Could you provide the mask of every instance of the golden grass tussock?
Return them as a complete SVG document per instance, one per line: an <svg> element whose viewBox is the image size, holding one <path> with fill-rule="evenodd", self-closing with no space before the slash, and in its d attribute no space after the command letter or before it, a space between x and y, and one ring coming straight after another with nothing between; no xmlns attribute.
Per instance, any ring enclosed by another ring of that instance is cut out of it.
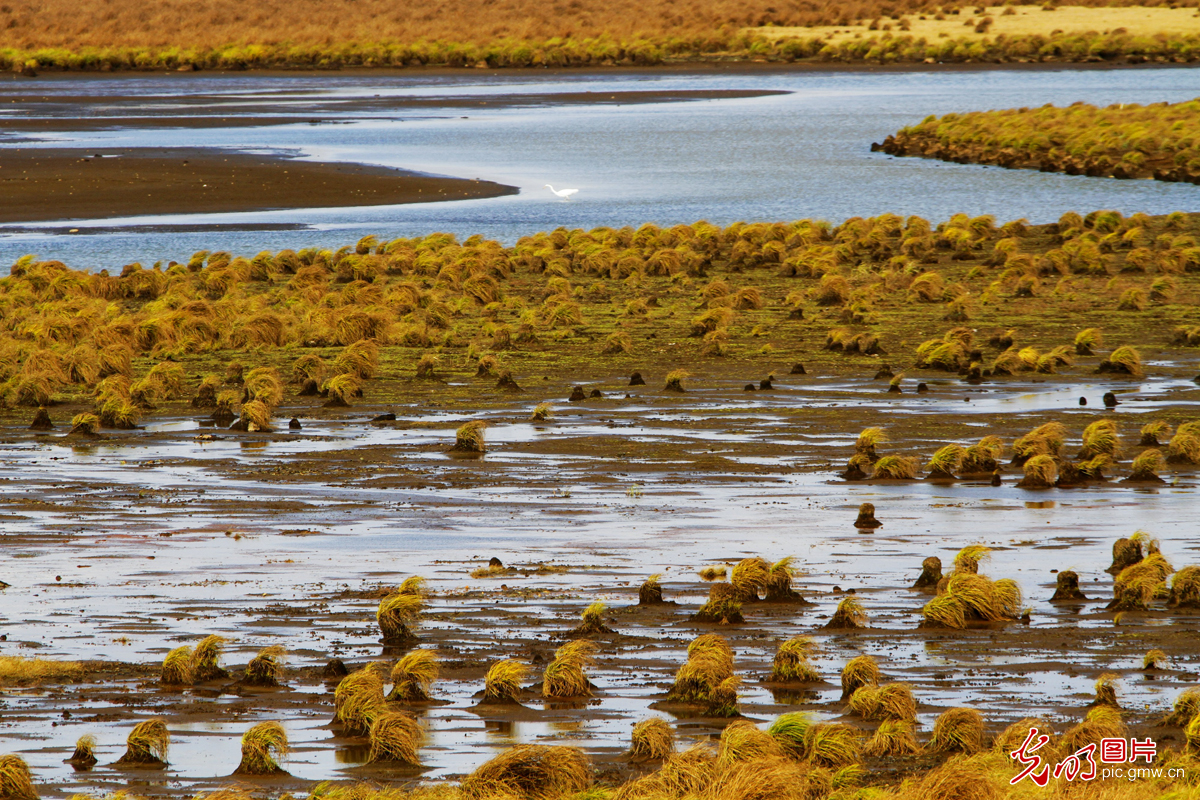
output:
<svg viewBox="0 0 1200 800"><path fill-rule="evenodd" d="M809 636L795 636L780 644L772 663L772 668L769 679L773 682L782 683L809 683L821 681L820 676L809 661L816 648L815 642Z"/></svg>
<svg viewBox="0 0 1200 800"><path fill-rule="evenodd" d="M692 617L694 621L723 625L743 623L742 604L737 598L738 594L734 587L730 583L718 582L710 586L708 598Z"/></svg>
<svg viewBox="0 0 1200 800"><path fill-rule="evenodd" d="M172 686L176 687L192 685L193 679L193 652L190 646L181 646L170 651L163 661L160 673L160 682L165 686Z"/></svg>
<svg viewBox="0 0 1200 800"><path fill-rule="evenodd" d="M1159 552L1151 552L1139 561L1124 568L1118 573L1114 581L1113 599L1105 608L1115 611L1145 610L1156 597L1169 598L1170 594L1165 582L1167 577L1174 571L1168 561Z"/></svg>
<svg viewBox="0 0 1200 800"><path fill-rule="evenodd" d="M32 775L25 761L20 756L13 754L0 755L0 798L7 800L36 800L38 796L33 784Z"/></svg>
<svg viewBox="0 0 1200 800"><path fill-rule="evenodd" d="M485 704L518 704L522 689L521 685L528 675L528 667L521 662L511 659L504 659L493 664L486 673L484 694L481 702Z"/></svg>
<svg viewBox="0 0 1200 800"><path fill-rule="evenodd" d="M429 649L416 649L404 655L393 667L391 673L392 690L388 697L389 701L412 702L427 702L430 698L429 691L439 675L439 661L436 651Z"/></svg>
<svg viewBox="0 0 1200 800"><path fill-rule="evenodd" d="M760 729L753 723L747 720L736 720L724 728L719 740L717 761L720 766L742 761L757 761L762 759L782 756L784 752L779 742L767 732Z"/></svg>
<svg viewBox="0 0 1200 800"><path fill-rule="evenodd" d="M916 703L913 697L911 687L903 683L890 683L879 686L866 685L859 688L851 696L848 703L849 711L865 719L879 721L888 720L916 722Z"/></svg>
<svg viewBox="0 0 1200 800"><path fill-rule="evenodd" d="M1119 709L1108 705L1096 705L1090 709L1083 721L1064 732L1060 741L1060 747L1063 752L1072 753L1091 742L1098 745L1102 738L1122 738L1128 733Z"/></svg>
<svg viewBox="0 0 1200 800"><path fill-rule="evenodd" d="M689 645L687 662L678 670L673 684L666 697L673 701L712 706L716 701L719 687L733 676L734 655L727 641L718 634L705 634L698 637Z"/></svg>
<svg viewBox="0 0 1200 800"><path fill-rule="evenodd" d="M867 627L868 615L862 603L855 597L850 596L841 600L833 616L825 626L829 629L859 629Z"/></svg>
<svg viewBox="0 0 1200 800"><path fill-rule="evenodd" d="M391 762L416 767L421 765L419 751L425 740L424 730L415 717L408 713L393 711L384 711L374 718L369 730L370 749L367 762Z"/></svg>
<svg viewBox="0 0 1200 800"><path fill-rule="evenodd" d="M643 582L639 588L639 605L645 606L662 604L664 601L661 583L662 573L656 573L651 575Z"/></svg>
<svg viewBox="0 0 1200 800"><path fill-rule="evenodd" d="M594 663L596 654L600 650L595 643L582 639L567 643L556 650L554 659L546 668L543 679L542 693L547 698L573 698L592 696L592 686L583 669Z"/></svg>
<svg viewBox="0 0 1200 800"><path fill-rule="evenodd" d="M956 571L939 585L939 595L924 606L922 627L936 627L954 629L963 629L970 623L992 623L1017 619L1022 613L1023 594L1018 584L1010 579L991 580L985 576L970 572Z"/></svg>
<svg viewBox="0 0 1200 800"><path fill-rule="evenodd" d="M376 619L385 643L398 644L410 641L416 638L413 630L424 604L419 593L396 591L381 600L376 613Z"/></svg>
<svg viewBox="0 0 1200 800"><path fill-rule="evenodd" d="M66 759L64 763L69 763L78 767L90 767L95 765L98 760L95 754L95 750L97 742L95 736L91 734L85 734L78 739L74 750L70 758Z"/></svg>
<svg viewBox="0 0 1200 800"><path fill-rule="evenodd" d="M374 721L387 710L387 702L384 696L384 684L380 675L382 665L373 663L344 677L338 684L334 693L334 721L342 725L347 734L367 736Z"/></svg>
<svg viewBox="0 0 1200 800"><path fill-rule="evenodd" d="M242 757L234 775L274 775L287 774L280 765L280 761L286 758L289 752L289 741L285 730L279 722L268 721L254 725L242 736L241 745Z"/></svg>
<svg viewBox="0 0 1200 800"><path fill-rule="evenodd" d="M936 719L930 740L925 747L932 752L961 752L969 754L979 752L983 747L984 723L982 716L973 709L960 707L947 710Z"/></svg>
<svg viewBox="0 0 1200 800"><path fill-rule="evenodd" d="M200 683L229 677L228 671L219 666L226 639L218 635L210 635L198 642L192 654L191 669L193 681Z"/></svg>
<svg viewBox="0 0 1200 800"><path fill-rule="evenodd" d="M674 730L666 720L658 717L651 717L635 724L632 731L629 755L634 761L665 760L675 753L675 743Z"/></svg>
<svg viewBox="0 0 1200 800"><path fill-rule="evenodd" d="M760 594L765 590L769 580L772 566L769 562L757 557L742 559L733 568L730 579L736 597L739 602L753 602L760 599Z"/></svg>
<svg viewBox="0 0 1200 800"><path fill-rule="evenodd" d="M919 468L916 458L896 455L887 455L880 458L875 464L874 478L892 480L912 480L916 478Z"/></svg>
<svg viewBox="0 0 1200 800"><path fill-rule="evenodd" d="M873 758L890 758L914 755L920 752L920 746L915 737L913 722L901 720L886 720L881 723L872 736L863 747L864 754Z"/></svg>
<svg viewBox="0 0 1200 800"><path fill-rule="evenodd" d="M479 767L461 782L462 795L469 800L481 800L485 798L505 796L535 800L551 800L578 794L588 789L592 781L591 766L584 752L574 747L522 744L505 751Z"/></svg>
<svg viewBox="0 0 1200 800"><path fill-rule="evenodd" d="M1104 673L1095 681L1095 699L1092 705L1102 705L1117 708L1119 708L1116 686L1119 676L1113 673Z"/></svg>
<svg viewBox="0 0 1200 800"><path fill-rule="evenodd" d="M872 656L862 655L854 658L847 662L841 673L842 701L848 700L859 688L866 686L876 686L881 678L881 673L877 663Z"/></svg>
<svg viewBox="0 0 1200 800"><path fill-rule="evenodd" d="M536 405L531 413L530 420L541 422L550 419L553 413L553 408L551 404L547 402L543 402Z"/></svg>
<svg viewBox="0 0 1200 800"><path fill-rule="evenodd" d="M1200 715L1200 688L1190 688L1182 691L1174 702L1172 711L1164 720L1164 724L1180 727L1185 727L1195 718Z"/></svg>
<svg viewBox="0 0 1200 800"><path fill-rule="evenodd" d="M84 665L79 662L17 656L0 656L0 686L32 686L52 682L65 682L82 680L86 673Z"/></svg>
<svg viewBox="0 0 1200 800"><path fill-rule="evenodd" d="M155 718L137 723L127 737L127 748L125 753L116 764L135 766L162 766L166 764L170 741L170 736L164 720Z"/></svg>
<svg viewBox="0 0 1200 800"><path fill-rule="evenodd" d="M241 683L251 686L268 687L279 686L279 678L282 673L285 650L281 645L273 645L264 648L249 662Z"/></svg>
<svg viewBox="0 0 1200 800"><path fill-rule="evenodd" d="M474 420L466 423L458 428L456 432L456 441L450 452L466 454L483 454L486 450L484 436L484 431L487 426L486 421Z"/></svg>

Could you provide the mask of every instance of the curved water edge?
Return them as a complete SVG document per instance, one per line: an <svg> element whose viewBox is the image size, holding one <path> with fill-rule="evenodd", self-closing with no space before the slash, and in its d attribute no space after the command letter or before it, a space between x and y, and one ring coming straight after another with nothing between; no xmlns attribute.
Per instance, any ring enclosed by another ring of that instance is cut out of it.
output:
<svg viewBox="0 0 1200 800"><path fill-rule="evenodd" d="M938 221L960 212L1046 223L1068 209L1158 213L1198 208L1200 186L1112 180L896 158L868 151L871 143L929 114L1083 101L1099 104L1185 100L1200 95L1200 70L1168 69L947 72L932 83L924 73L762 72L723 74L555 74L551 81L528 75L449 75L197 76L184 83L170 76L64 79L17 89L101 98L117 93L140 98L141 107L157 107L185 91L224 97L221 113L236 117L240 102L255 110L265 99L289 115L317 106L333 124L203 127L186 131L188 146L298 152L311 160L363 162L433 174L490 180L521 188L518 196L417 206L305 209L232 214L176 215L0 228L0 262L31 252L86 268L109 268L133 261L183 260L196 250L217 248L243 253L315 246L335 248L366 235L409 236L445 231L512 242L524 235L561 226L586 228L629 225L818 218L834 221L883 213L916 214ZM764 97L636 104L499 103L466 112L462 98L647 91L671 93L746 90L787 92ZM180 142L179 130L136 128L43 134L47 146L153 147ZM370 110L374 95L421 100L421 108ZM547 183L581 189L576 198L563 202L542 187Z"/></svg>

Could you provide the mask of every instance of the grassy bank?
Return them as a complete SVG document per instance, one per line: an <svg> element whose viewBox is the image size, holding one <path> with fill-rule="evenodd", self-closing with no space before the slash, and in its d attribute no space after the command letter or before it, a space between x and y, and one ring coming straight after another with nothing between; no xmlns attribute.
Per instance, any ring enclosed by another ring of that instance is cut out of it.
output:
<svg viewBox="0 0 1200 800"><path fill-rule="evenodd" d="M1200 345L1200 227L1196 216L1124 217L1112 211L1065 215L1057 224L1038 226L960 215L936 226L916 217L855 218L837 227L820 222L686 226L554 231L524 238L511 248L475 236L462 242L447 234L383 241L368 238L336 251L264 252L247 257L201 250L188 261L90 274L57 262L24 257L0 283L0 404L13 408L72 403L97 414L92 426L129 427L161 403L187 400L264 428L285 397L318 396L341 407L370 392L376 376L420 380L452 375L493 377L511 369L519 382L546 366L588 372L661 359L683 368L715 358L754 364L757 372L785 371L798 359L835 371L875 370L882 359L918 375L924 370L992 380L1021 371L1052 373L1070 369L1074 356L1126 345L1151 349ZM1141 375L1137 352L1123 373ZM1095 329L1078 345L1081 329Z"/></svg>
<svg viewBox="0 0 1200 800"><path fill-rule="evenodd" d="M164 2L151 10L127 0L80 8L63 0L0 7L0 68L32 75L41 70L121 70L387 67L443 66L500 68L640 65L736 60L788 63L1168 62L1189 63L1200 57L1200 19L1193 8L1118 4L1098 10L1085 5L976 7L922 3L733 3L713 0L681 8L670 2L596 4L576 2L568 8L529 8L517 1L502 9L450 3L431 9L408 10L377 0L359 0L352 15L313 0L285 5L269 0L249 11L235 4Z"/></svg>
<svg viewBox="0 0 1200 800"><path fill-rule="evenodd" d="M1101 108L1079 102L1064 108L1050 106L999 111L977 112L930 117L887 138L878 149L895 155L931 157L949 161L992 164L1010 168L1021 168L1119 178L1143 178L1200 183L1200 101L1175 104L1124 105Z"/></svg>

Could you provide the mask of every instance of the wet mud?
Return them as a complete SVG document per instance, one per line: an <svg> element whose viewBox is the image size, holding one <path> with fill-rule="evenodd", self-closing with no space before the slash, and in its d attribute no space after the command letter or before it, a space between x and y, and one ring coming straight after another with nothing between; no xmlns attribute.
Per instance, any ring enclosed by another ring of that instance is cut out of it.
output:
<svg viewBox="0 0 1200 800"><path fill-rule="evenodd" d="M746 377L734 363L691 376L685 393L660 391L668 362L641 364L648 385L629 387L629 372L519 374L520 396L497 389L493 378L382 382L369 405L323 410L320 398L299 398L278 412L302 420L301 430L238 434L206 425L186 405L165 405L140 428L83 440L65 435L68 409L49 409L56 429L38 434L9 411L1 420L0 525L0 654L88 661L83 679L0 688L3 734L33 769L44 797L129 787L146 796L185 796L227 784L239 761L238 737L257 721L280 720L292 739L291 777L239 778L272 791L303 790L317 780L409 781L418 774L366 763L367 743L332 726L333 688L323 671L335 657L353 671L373 662L393 663L404 650L382 646L374 613L380 599L409 575L424 575L431 591L414 645L436 648L444 664L430 704L415 708L430 734L421 780L463 775L515 742L577 744L614 782L644 769L625 759L631 725L651 714L670 718L685 742L719 734L728 721L662 702L692 638L713 631L729 638L742 684L739 711L755 722L797 710L871 729L842 703L838 672L855 655L875 656L886 680L908 682L917 700L919 739L944 709L967 704L983 713L990 733L1036 713L1063 729L1084 717L1100 673L1118 673L1118 699L1134 732L1180 748L1182 732L1160 724L1178 693L1199 679L1197 612L1160 606L1119 616L1104 608L1112 597L1112 543L1144 527L1176 568L1197 562L1194 467L1174 464L1161 485L1135 486L1111 480L1068 489L1020 490L1020 468L1003 466L1000 480L845 482L838 477L862 428L880 424L889 433L879 452L928 455L943 444L995 434L1008 441L1051 419L1068 425L1072 453L1084 426L1106 414L1117 422L1127 446L1114 474L1126 472L1139 426L1151 418L1193 419L1200 397L1187 355L1143 381L1100 381L1082 376L972 384L933 378L926 394L887 394L865 374L775 375L773 392L743 392ZM925 559L936 555L949 572L956 551L975 542L993 548L979 572L1020 583L1031 620L955 631L918 628L929 592L912 589ZM811 605L747 602L742 624L714 625L691 620L710 590L697 571L758 555L773 562L790 554L799 572L792 585ZM564 703L538 697L541 672L595 600L607 605L590 700ZM158 686L158 665L169 650L215 633L229 638L223 662L231 677L182 690ZM164 718L173 737L168 768L137 772L114 769L131 726L152 716ZM785 687L768 681L775 650L787 637L813 636L820 683ZM532 667L520 705L478 706L485 671L503 657ZM280 689L256 689L238 683L250 658L269 644L288 648ZM471 460L449 458L455 428L468 419L487 419L487 454ZM851 590L869 614L866 629L825 630L838 604ZM97 766L80 772L63 763L84 733L97 734ZM1052 602L1060 571L1071 569L1086 600ZM870 765L887 777L929 767L928 755ZM659 573L665 605L639 605L639 588L650 573ZM1168 655L1167 669L1144 671L1141 656L1155 647ZM567 403L572 386L582 381L604 396ZM878 528L855 528L861 504L872 503ZM555 406L549 420L529 421L530 408L544 400ZM1106 410L1100 397L1119 390L1121 405Z"/></svg>

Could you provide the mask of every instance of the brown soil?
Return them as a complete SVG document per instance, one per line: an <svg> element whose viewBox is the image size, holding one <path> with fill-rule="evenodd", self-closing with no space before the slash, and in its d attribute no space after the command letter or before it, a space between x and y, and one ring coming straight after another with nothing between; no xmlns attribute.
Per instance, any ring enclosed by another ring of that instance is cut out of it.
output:
<svg viewBox="0 0 1200 800"><path fill-rule="evenodd" d="M286 208L386 205L483 198L516 193L518 189L487 181L425 176L382 167L317 162L198 149L107 149L93 150L16 148L0 151L0 223L194 213L239 212Z"/></svg>

